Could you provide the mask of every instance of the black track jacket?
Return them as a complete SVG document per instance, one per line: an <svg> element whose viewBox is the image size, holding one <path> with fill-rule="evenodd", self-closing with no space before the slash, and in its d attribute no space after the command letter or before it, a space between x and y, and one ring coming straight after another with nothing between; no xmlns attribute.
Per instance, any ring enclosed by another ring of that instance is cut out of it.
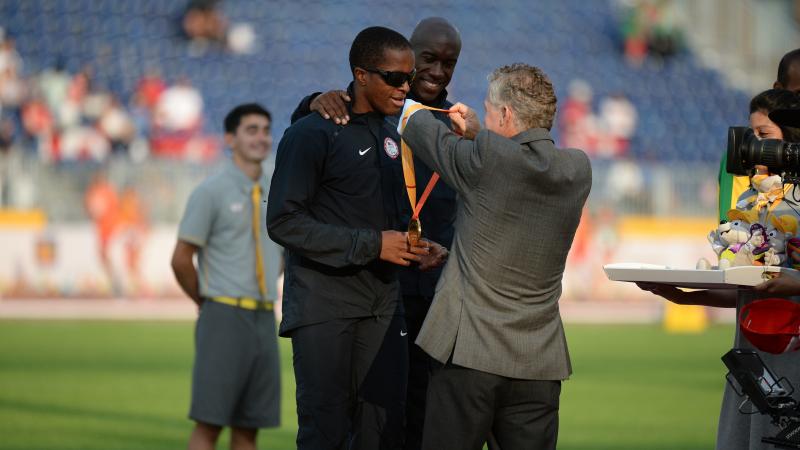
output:
<svg viewBox="0 0 800 450"><path fill-rule="evenodd" d="M393 220L397 216L392 198L384 194L395 182L391 169L392 155L400 149L395 129L378 113L355 114L350 111L351 121L345 126L339 126L315 113L298 121L287 130L279 144L267 207L267 225L270 238L287 249L283 301L283 318L279 333L286 337L294 328L339 318L353 318L402 313L395 265L379 260L382 230L400 228Z"/></svg>

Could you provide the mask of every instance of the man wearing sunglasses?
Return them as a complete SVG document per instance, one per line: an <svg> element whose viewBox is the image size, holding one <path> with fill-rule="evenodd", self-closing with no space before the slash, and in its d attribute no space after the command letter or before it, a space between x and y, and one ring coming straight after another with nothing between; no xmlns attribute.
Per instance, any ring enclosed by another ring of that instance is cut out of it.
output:
<svg viewBox="0 0 800 450"><path fill-rule="evenodd" d="M270 237L286 249L283 316L279 334L292 339L298 420L297 449L398 449L402 448L408 341L395 267L417 262L428 252L426 247L408 247L407 234L396 230L394 205L381 194L392 177L380 160L384 148L397 145L396 132L384 117L400 112L414 74L414 57L408 41L400 34L384 27L370 27L358 33L350 49L353 102L349 110L350 122L342 127L314 113L293 124L286 132L279 145L267 210L267 224Z"/></svg>
<svg viewBox="0 0 800 450"><path fill-rule="evenodd" d="M406 435L405 450L418 450L421 446L427 388L432 361L428 355L413 343L421 327L430 306L446 254L434 261L436 268L423 265L400 269L400 278L409 342L409 373L406 403ZM461 39L458 30L444 18L430 17L420 21L411 35L410 42L415 54L415 74L408 97L425 105L441 109L448 109L453 105L447 100L448 94L446 89L452 77L461 49ZM456 195L454 190L440 181L434 188L420 215L425 237L447 248L451 246L454 230ZM351 100L351 88L346 91L335 90L322 94L316 93L305 98L292 115L292 122L315 111L337 124L345 125L349 120L348 104ZM391 165L395 180L389 194L399 213L396 221L406 228L412 214L404 184L400 158L393 154L390 149L383 157L382 164ZM425 187L434 172L414 157L416 184L419 188ZM434 116L449 127L450 121L446 113L434 112ZM401 82L402 73L385 80L388 84ZM399 116L387 117L395 126ZM397 136L394 142L400 142Z"/></svg>

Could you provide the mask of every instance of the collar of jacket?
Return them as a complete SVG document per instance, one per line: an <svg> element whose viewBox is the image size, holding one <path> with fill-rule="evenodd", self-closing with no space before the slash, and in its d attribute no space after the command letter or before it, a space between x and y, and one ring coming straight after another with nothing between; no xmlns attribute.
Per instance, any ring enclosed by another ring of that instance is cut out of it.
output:
<svg viewBox="0 0 800 450"><path fill-rule="evenodd" d="M251 192L253 185L257 183L261 185L263 195L265 187L265 175L263 172L257 181L251 179L236 165L231 156L227 158L223 166L223 171L233 178L243 192L247 193Z"/></svg>
<svg viewBox="0 0 800 450"><path fill-rule="evenodd" d="M416 101L425 105L438 108L445 109L450 108L447 101L448 93L446 89L443 89L441 93L431 102L425 102L417 98L413 91L409 91L406 98Z"/></svg>
<svg viewBox="0 0 800 450"><path fill-rule="evenodd" d="M353 101L346 103L347 111L350 116L352 121L359 119L366 120L372 117L379 121L383 121L386 116L381 113L376 111L372 111L364 113L357 113L353 112L353 108L355 101L355 96L353 87L355 83L351 82L347 88L347 92L350 97Z"/></svg>
<svg viewBox="0 0 800 450"><path fill-rule="evenodd" d="M514 141L520 144L523 144L536 141L548 140L552 143L554 143L549 131L543 128L533 128L521 132L510 138Z"/></svg>

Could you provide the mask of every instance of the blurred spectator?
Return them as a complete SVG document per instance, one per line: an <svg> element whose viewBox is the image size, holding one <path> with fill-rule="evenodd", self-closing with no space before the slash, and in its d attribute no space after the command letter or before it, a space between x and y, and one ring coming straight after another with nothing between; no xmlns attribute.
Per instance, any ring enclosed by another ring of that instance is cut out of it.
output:
<svg viewBox="0 0 800 450"><path fill-rule="evenodd" d="M58 124L61 129L65 129L81 125L83 109L83 102L90 89L91 81L91 69L86 67L72 77L68 86L65 100L60 106L56 113L58 117Z"/></svg>
<svg viewBox="0 0 800 450"><path fill-rule="evenodd" d="M110 246L119 224L120 200L116 189L102 172L97 172L85 193L84 200L86 209L89 216L94 223L98 243L99 255L102 267L107 276L113 292L117 295L121 293L121 285L114 272L110 254Z"/></svg>
<svg viewBox="0 0 800 450"><path fill-rule="evenodd" d="M14 124L12 120L8 118L2 118L0 121L0 157L1 157L10 153L14 142Z"/></svg>
<svg viewBox="0 0 800 450"><path fill-rule="evenodd" d="M64 130L59 141L58 152L57 154L62 161L91 161L102 162L109 156L111 149L111 145L107 138L95 128L88 126L75 126Z"/></svg>
<svg viewBox="0 0 800 450"><path fill-rule="evenodd" d="M67 95L71 80L70 76L64 69L64 65L63 61L58 61L55 66L46 70L39 75L38 80L38 87L47 103L48 107L51 111L59 111L60 106L66 101Z"/></svg>
<svg viewBox="0 0 800 450"><path fill-rule="evenodd" d="M146 290L141 273L140 260L141 252L148 229L148 223L142 201L134 186L127 186L123 191L120 197L118 224L118 234L121 240L125 257L125 271L127 279L125 292L129 295L134 296L142 294Z"/></svg>
<svg viewBox="0 0 800 450"><path fill-rule="evenodd" d="M662 0L622 0L618 1L622 9L621 32L624 42L623 49L626 60L633 66L640 66L648 55L656 56L660 59L665 59L675 54L683 48L683 34L678 22L674 2Z"/></svg>
<svg viewBox="0 0 800 450"><path fill-rule="evenodd" d="M16 49L14 40L6 36L0 43L0 105L2 109L7 110L13 114L17 114L26 94L26 88L25 83L21 76L22 70L22 59Z"/></svg>
<svg viewBox="0 0 800 450"><path fill-rule="evenodd" d="M635 6L632 2L627 2L632 4L626 5L620 31L623 37L623 52L626 59L629 64L636 67L641 66L645 59L648 51L647 38L647 23L644 19L647 15L642 13L644 8Z"/></svg>
<svg viewBox="0 0 800 450"><path fill-rule="evenodd" d="M58 60L55 65L27 79L20 77L22 59L16 50L13 39L5 39L0 27L0 145L4 150L10 147L9 143L22 138L22 148L35 150L43 161L104 161L112 152L125 154L135 161L142 161L150 155L174 157L205 163L217 158L221 146L219 137L203 135L203 100L201 94L185 77L169 88L156 68L149 68L137 85L128 107L122 104L114 92L96 88L92 67L88 64L75 74L67 73L63 60ZM198 6L202 9L216 4L211 3Z"/></svg>
<svg viewBox="0 0 800 450"><path fill-rule="evenodd" d="M678 17L675 2L660 0L649 0L654 2L655 6L654 11L655 16L648 38L648 48L652 54L662 59L668 58L676 54L682 50L684 37L678 22Z"/></svg>
<svg viewBox="0 0 800 450"><path fill-rule="evenodd" d="M110 104L109 102L98 118L98 128L110 142L112 151L119 153L125 152L136 136L136 129L131 115L122 107L117 99L112 96Z"/></svg>
<svg viewBox="0 0 800 450"><path fill-rule="evenodd" d="M568 96L560 110L560 116L558 121L560 134L563 146L584 149L591 157L595 144L595 119L592 112L592 100L593 94L591 86L583 80L576 79L571 81L568 87Z"/></svg>
<svg viewBox="0 0 800 450"><path fill-rule="evenodd" d="M156 106L167 86L157 70L150 68L139 81L135 91L131 99L130 112L136 135L140 137L146 137L150 135L152 122Z"/></svg>
<svg viewBox="0 0 800 450"><path fill-rule="evenodd" d="M111 106L112 100L112 94L105 90L89 89L81 102L81 108L82 122L87 123L96 123L104 112Z"/></svg>
<svg viewBox="0 0 800 450"><path fill-rule="evenodd" d="M800 0L794 0L793 3L793 13L795 21L799 24L800 24Z"/></svg>
<svg viewBox="0 0 800 450"><path fill-rule="evenodd" d="M192 54L197 55L204 53L210 46L219 46L224 47L226 44L226 32L228 25L227 20L224 16L217 8L218 0L190 0L184 13L181 22L182 30L187 38L190 42L190 50Z"/></svg>
<svg viewBox="0 0 800 450"><path fill-rule="evenodd" d="M591 86L583 80L575 79L568 86L568 96L561 109L558 122L559 130L563 146L584 149L591 158L620 158L628 153L631 138L635 132L638 116L635 108L625 95L621 93L613 94L601 100L599 114L593 113L592 98L593 94Z"/></svg>
<svg viewBox="0 0 800 450"><path fill-rule="evenodd" d="M22 126L28 141L34 143L37 152L48 160L49 149L51 141L54 137L55 127L54 119L43 98L35 93L23 106L21 114Z"/></svg>
<svg viewBox="0 0 800 450"><path fill-rule="evenodd" d="M8 36L3 36L2 40L0 40L0 73L13 73L17 75L21 74L22 70L22 59L18 52L17 52L14 39Z"/></svg>
<svg viewBox="0 0 800 450"><path fill-rule="evenodd" d="M227 37L227 43L229 50L235 53L244 54L249 54L255 52L257 37L252 25L245 23L235 23L230 28Z"/></svg>
<svg viewBox="0 0 800 450"><path fill-rule="evenodd" d="M67 94L67 100L77 104L81 104L86 94L89 92L92 79L92 70L90 66L85 66L82 70L73 76L68 87Z"/></svg>
<svg viewBox="0 0 800 450"><path fill-rule="evenodd" d="M608 157L618 157L627 154L629 148L630 140L634 133L636 127L638 116L635 108L623 93L616 93L602 100L600 104L600 118L605 135L602 143L598 149L598 155Z"/></svg>
<svg viewBox="0 0 800 450"><path fill-rule="evenodd" d="M161 95L168 87L161 77L158 71L150 68L138 82L134 96L134 103L150 111L154 109Z"/></svg>
<svg viewBox="0 0 800 450"><path fill-rule="evenodd" d="M188 79L184 78L174 85L166 89L159 98L154 112L153 129L151 135L151 150L154 155L178 158L195 161L207 161L213 159L218 152L219 144L216 138L202 136L203 101L199 91L192 86Z"/></svg>
<svg viewBox="0 0 800 450"><path fill-rule="evenodd" d="M187 78L183 78L173 86L166 89L159 98L155 108L154 117L154 123L160 131L170 133L192 133L198 131L201 125L203 108L203 101L201 95L191 84Z"/></svg>
<svg viewBox="0 0 800 450"><path fill-rule="evenodd" d="M245 23L238 23L230 24L218 7L220 0L190 0L181 20L181 28L184 35L189 41L189 55L194 56L200 56L210 49L214 48L230 50L235 53L246 54L254 52L256 41L256 33L251 24Z"/></svg>
<svg viewBox="0 0 800 450"><path fill-rule="evenodd" d="M645 178L642 168L632 159L621 159L613 162L609 170L606 181L606 190L608 193L608 197L612 202L613 209L619 212L646 209Z"/></svg>
<svg viewBox="0 0 800 450"><path fill-rule="evenodd" d="M9 192L11 183L11 176L10 172L11 168L10 160L12 147L14 138L14 125L10 118L0 119L0 208L7 207L11 204Z"/></svg>

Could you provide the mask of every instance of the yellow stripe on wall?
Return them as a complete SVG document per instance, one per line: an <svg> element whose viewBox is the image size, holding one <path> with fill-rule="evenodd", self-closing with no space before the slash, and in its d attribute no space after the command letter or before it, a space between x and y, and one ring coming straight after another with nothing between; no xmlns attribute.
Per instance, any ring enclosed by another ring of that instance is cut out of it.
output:
<svg viewBox="0 0 800 450"><path fill-rule="evenodd" d="M630 236L632 235L660 237L671 236L691 236L703 238L712 230L717 228L718 224L713 218L682 218L642 216L626 216L620 218L618 224L618 231L621 236Z"/></svg>
<svg viewBox="0 0 800 450"><path fill-rule="evenodd" d="M36 230L44 228L47 222L46 214L42 210L38 209L21 210L17 209L0 208L0 229L34 229Z"/></svg>

